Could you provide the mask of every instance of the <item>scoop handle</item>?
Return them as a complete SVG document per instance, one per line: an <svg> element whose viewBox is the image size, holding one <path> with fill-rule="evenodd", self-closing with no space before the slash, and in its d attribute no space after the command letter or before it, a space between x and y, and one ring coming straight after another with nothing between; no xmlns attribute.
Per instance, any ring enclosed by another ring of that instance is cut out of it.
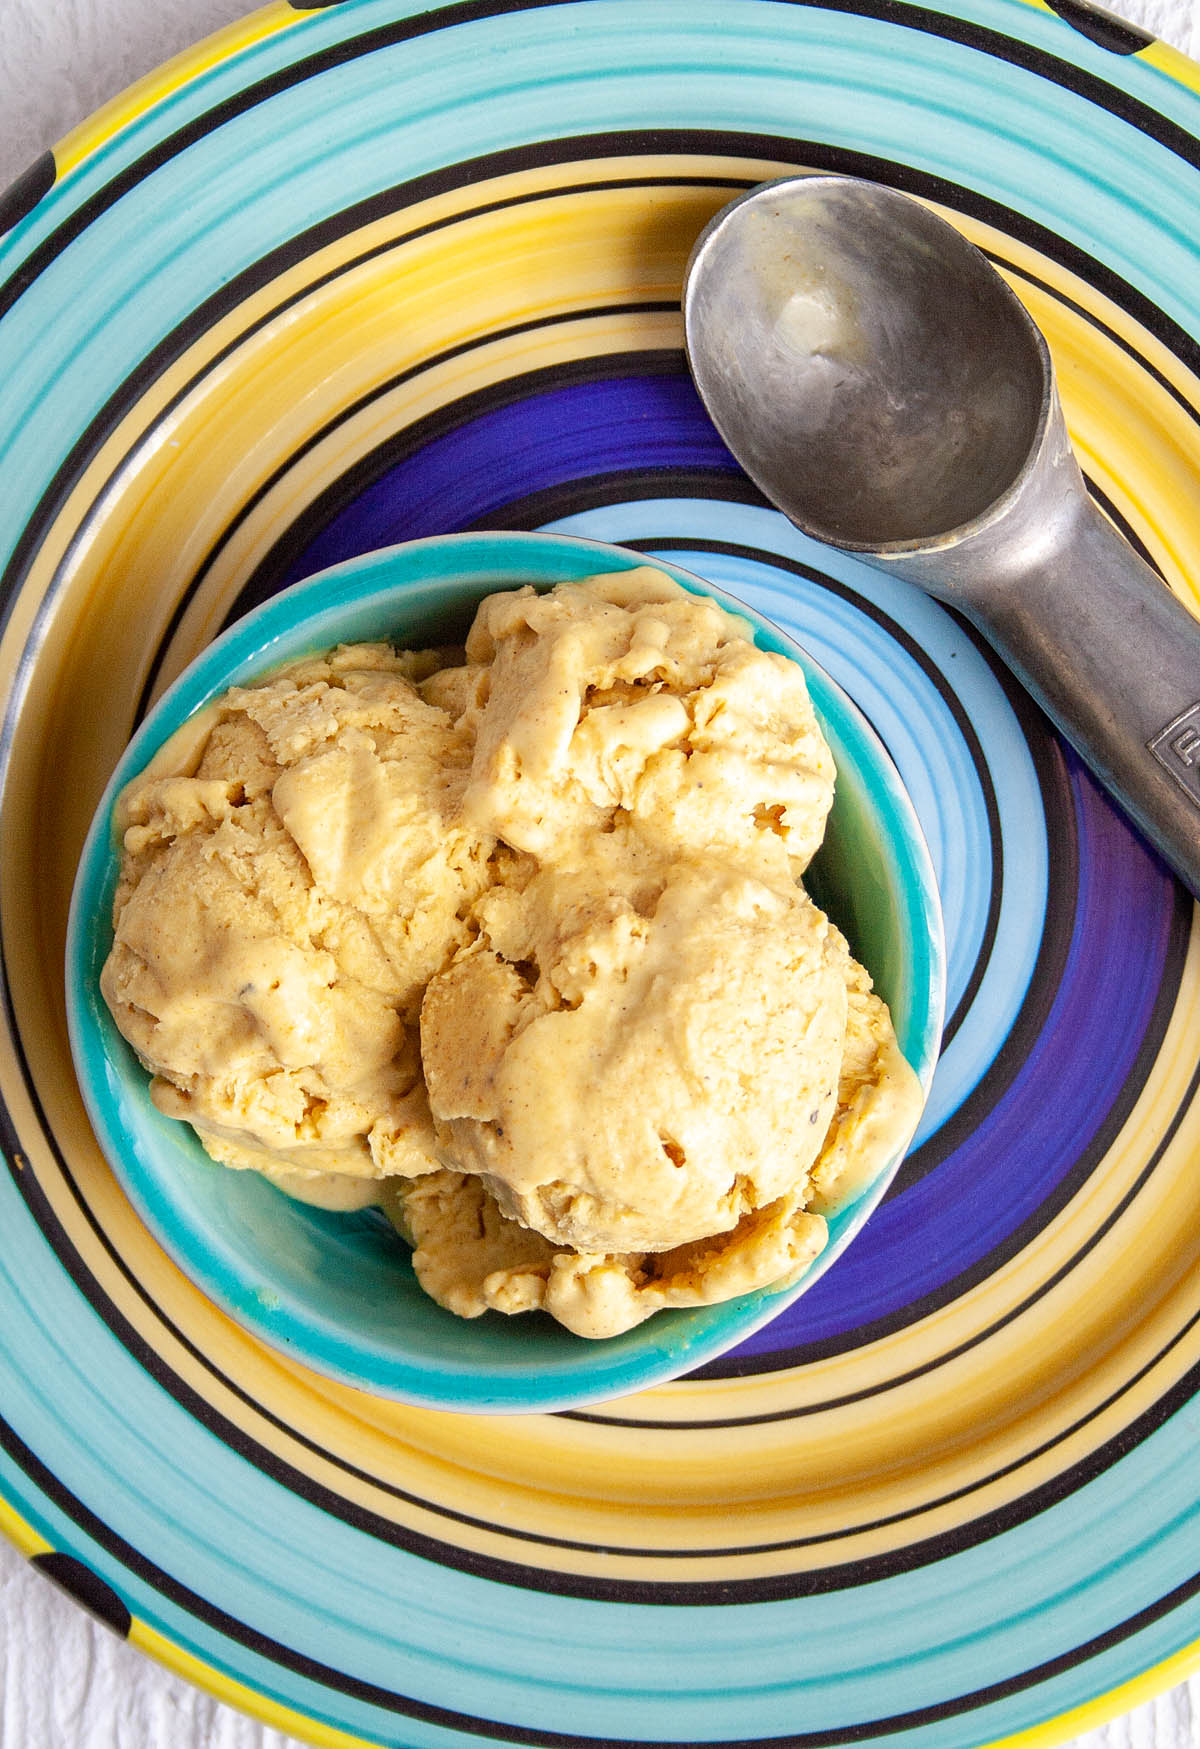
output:
<svg viewBox="0 0 1200 1749"><path fill-rule="evenodd" d="M1123 538L1087 494L1078 495L1067 527L1020 577L1009 577L1006 587L958 603L1193 894L1200 897L1200 622Z"/></svg>

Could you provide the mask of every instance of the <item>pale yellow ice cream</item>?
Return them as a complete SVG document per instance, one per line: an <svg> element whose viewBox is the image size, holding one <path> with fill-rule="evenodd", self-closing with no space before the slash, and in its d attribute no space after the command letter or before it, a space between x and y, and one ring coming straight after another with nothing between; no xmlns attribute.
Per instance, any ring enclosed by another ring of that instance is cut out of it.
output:
<svg viewBox="0 0 1200 1749"><path fill-rule="evenodd" d="M798 665L755 648L741 622L649 567L553 589L502 592L482 603L459 665L376 646L346 647L229 694L173 742L121 799L125 854L103 991L120 1027L152 1072L155 1103L192 1123L215 1160L265 1171L286 1190L340 1207L378 1199L413 1244L416 1273L431 1296L462 1315L543 1308L583 1336L616 1334L664 1306L703 1304L795 1278L824 1245L824 1212L870 1177L912 1131L921 1094L868 977L799 881L823 834L835 773Z"/></svg>
<svg viewBox="0 0 1200 1749"><path fill-rule="evenodd" d="M568 840L582 840L581 855L617 818L632 823L666 854L726 855L789 882L801 874L821 842L836 775L798 664L753 646L748 627L709 598L690 595L663 574L647 567L536 595L530 591L499 594L483 602L467 641L467 662L487 674L486 707L474 714L477 747L464 800L466 815L480 828L557 866Z"/></svg>
<svg viewBox="0 0 1200 1749"><path fill-rule="evenodd" d="M691 858L665 862L651 881L626 882L619 853L584 870L540 870L523 892L496 887L478 902L479 938L430 982L421 1014L422 1057L443 1156L481 1179L505 1215L581 1252L660 1250L731 1229L744 1214L792 1191L818 1155L834 1111L846 1030L847 998L836 931L800 891L774 888L734 865Z"/></svg>
<svg viewBox="0 0 1200 1749"><path fill-rule="evenodd" d="M296 666L267 685L231 691L212 712L205 738L188 737L174 773L160 760L120 798L125 852L115 906L115 939L100 985L118 1025L155 1076L151 1095L163 1111L192 1122L210 1155L225 1163L370 1178L434 1167L432 1126L420 1066L418 1016L427 981L471 938L465 912L488 884L494 844L456 819L471 763L471 739L416 691L414 659L377 646L357 646Z"/></svg>

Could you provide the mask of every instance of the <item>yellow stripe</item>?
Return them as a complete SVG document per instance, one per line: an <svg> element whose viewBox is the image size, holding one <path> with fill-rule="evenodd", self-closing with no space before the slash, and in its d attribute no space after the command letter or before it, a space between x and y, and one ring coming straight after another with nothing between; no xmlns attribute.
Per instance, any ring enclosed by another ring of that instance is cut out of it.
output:
<svg viewBox="0 0 1200 1749"><path fill-rule="evenodd" d="M379 1743L334 1728L266 1697L246 1685L231 1678L135 1617L132 1621L128 1637L131 1643L157 1661L222 1702L250 1715L271 1726L314 1745L316 1749L383 1749Z"/></svg>
<svg viewBox="0 0 1200 1749"><path fill-rule="evenodd" d="M1200 1643L1199 1639L1142 1675L1085 1704L1040 1725L983 1745L980 1749L1057 1749L1075 1737L1102 1726L1142 1705L1200 1672Z"/></svg>
<svg viewBox="0 0 1200 1749"><path fill-rule="evenodd" d="M1160 40L1156 40L1153 44L1139 52L1138 59L1192 92L1200 93L1200 64L1176 48Z"/></svg>
<svg viewBox="0 0 1200 1749"><path fill-rule="evenodd" d="M29 1558L51 1552L52 1546L22 1517L4 1500L0 1498L0 1535L16 1546L21 1553Z"/></svg>
<svg viewBox="0 0 1200 1749"><path fill-rule="evenodd" d="M283 0L272 0L271 4L210 35L153 70L71 130L53 149L59 178L66 175L111 138L183 86L239 52L278 33L304 17Z"/></svg>

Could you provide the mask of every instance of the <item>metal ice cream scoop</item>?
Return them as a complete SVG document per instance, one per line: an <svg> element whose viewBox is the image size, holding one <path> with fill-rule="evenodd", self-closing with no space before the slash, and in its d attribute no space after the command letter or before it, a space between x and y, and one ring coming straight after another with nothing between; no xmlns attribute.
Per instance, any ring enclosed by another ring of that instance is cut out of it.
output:
<svg viewBox="0 0 1200 1749"><path fill-rule="evenodd" d="M1125 541L1090 497L1069 444L1045 339L1018 299L980 251L918 201L856 178L820 175L767 184L734 201L711 221L693 251L685 280L686 343L696 385L721 436L751 478L805 533L903 576L962 612L976 625L1193 892L1200 895L1200 623Z"/></svg>

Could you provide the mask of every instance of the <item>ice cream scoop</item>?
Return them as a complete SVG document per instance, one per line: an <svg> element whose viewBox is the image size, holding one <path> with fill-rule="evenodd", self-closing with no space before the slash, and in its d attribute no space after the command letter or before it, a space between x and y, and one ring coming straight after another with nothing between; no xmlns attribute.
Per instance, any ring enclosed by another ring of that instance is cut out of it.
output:
<svg viewBox="0 0 1200 1749"><path fill-rule="evenodd" d="M732 202L707 225L692 254L684 283L686 343L696 385L723 440L757 485L803 532L902 576L957 609L975 624L1194 894L1200 894L1200 622L1129 545L1091 498L1070 445L1045 339L1023 305L981 251L919 201L863 179L818 174L765 184Z"/></svg>

